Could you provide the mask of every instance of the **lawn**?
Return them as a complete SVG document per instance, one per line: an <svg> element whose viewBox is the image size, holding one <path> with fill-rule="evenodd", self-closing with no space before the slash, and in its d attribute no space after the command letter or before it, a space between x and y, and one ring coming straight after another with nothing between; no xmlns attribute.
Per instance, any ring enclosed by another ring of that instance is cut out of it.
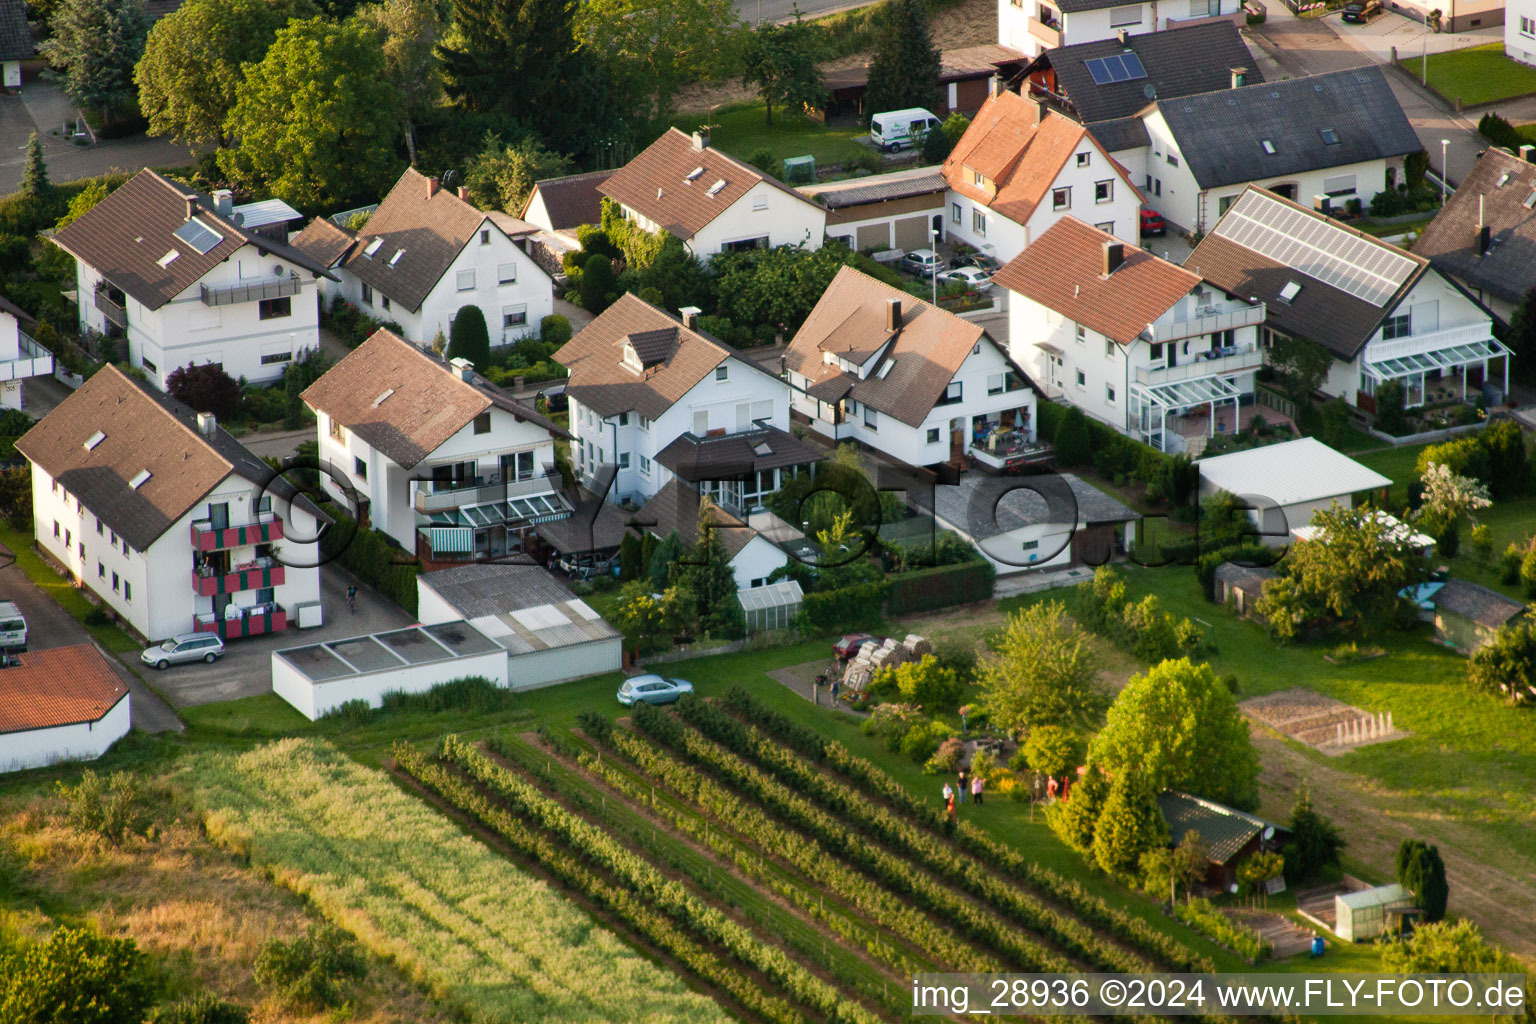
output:
<svg viewBox="0 0 1536 1024"><path fill-rule="evenodd" d="M106 621L93 621L102 612L70 580L54 571L33 546L33 539L29 534L15 529L7 524L0 524L0 543L14 553L18 567L41 591L81 623L102 646L115 653L140 652L144 647L122 629Z"/></svg>
<svg viewBox="0 0 1536 1024"><path fill-rule="evenodd" d="M1459 101L1464 106L1476 106L1536 92L1536 70L1505 57L1503 43L1492 43L1428 56L1428 85L1451 102ZM1409 57L1400 61L1400 66L1417 78L1422 74L1422 60Z"/></svg>
<svg viewBox="0 0 1536 1024"><path fill-rule="evenodd" d="M711 144L740 159L747 160L760 149L766 149L779 161L792 157L810 155L815 157L818 169L845 164L862 154L873 153L871 148L856 141L868 134L861 126L829 127L797 113L775 110L772 124L767 123L762 101L724 106L707 114L697 113L675 116L672 124L691 133L706 121L711 125Z"/></svg>

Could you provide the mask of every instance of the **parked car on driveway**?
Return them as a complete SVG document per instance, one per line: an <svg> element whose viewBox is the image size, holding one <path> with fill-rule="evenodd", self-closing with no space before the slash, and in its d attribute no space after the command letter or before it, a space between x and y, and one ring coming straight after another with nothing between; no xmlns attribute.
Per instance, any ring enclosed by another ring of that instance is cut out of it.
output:
<svg viewBox="0 0 1536 1024"><path fill-rule="evenodd" d="M224 654L224 642L216 635L205 633L188 633L173 637L143 651L141 655L142 662L163 671L171 665L201 661L211 664Z"/></svg>
<svg viewBox="0 0 1536 1024"><path fill-rule="evenodd" d="M632 677L624 681L617 694L618 702L624 706L631 706L641 702L657 705L674 702L684 695L693 693L693 685L687 681L676 679L668 679L656 674L645 674Z"/></svg>
<svg viewBox="0 0 1536 1024"><path fill-rule="evenodd" d="M935 272L944 269L944 260L931 249L925 248L910 251L902 257L898 263L899 268L923 278L931 277Z"/></svg>
<svg viewBox="0 0 1536 1024"><path fill-rule="evenodd" d="M956 257L952 262L955 268L973 267L990 276L996 273L1000 269L1002 264L995 257L982 253L972 253Z"/></svg>
<svg viewBox="0 0 1536 1024"><path fill-rule="evenodd" d="M992 289L992 279L983 271L974 267L963 267L945 271L939 274L938 280L942 283L957 282L963 284L969 291L984 292Z"/></svg>
<svg viewBox="0 0 1536 1024"><path fill-rule="evenodd" d="M868 642L883 643L885 638L866 633L856 633L842 636L833 646L834 655L840 661L846 662L855 657L862 646Z"/></svg>
<svg viewBox="0 0 1536 1024"><path fill-rule="evenodd" d="M1140 233L1142 237L1153 236L1162 236L1166 234L1166 223L1162 215L1153 210L1142 208L1140 212Z"/></svg>
<svg viewBox="0 0 1536 1024"><path fill-rule="evenodd" d="M1380 0L1357 0L1344 6L1341 17L1343 21L1363 24L1383 13L1383 7Z"/></svg>

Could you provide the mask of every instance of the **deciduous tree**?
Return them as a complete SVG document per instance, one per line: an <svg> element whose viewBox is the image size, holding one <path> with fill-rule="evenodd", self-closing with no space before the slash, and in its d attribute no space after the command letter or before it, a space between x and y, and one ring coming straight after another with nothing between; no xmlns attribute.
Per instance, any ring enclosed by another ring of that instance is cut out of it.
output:
<svg viewBox="0 0 1536 1024"><path fill-rule="evenodd" d="M761 23L753 30L745 45L743 55L743 84L755 88L765 103L767 124L772 124L775 105L789 111L824 106L828 93L817 61L816 46L810 27L801 22L797 14L795 20L787 24Z"/></svg>
<svg viewBox="0 0 1536 1024"><path fill-rule="evenodd" d="M886 24L881 33L869 68L864 107L866 115L916 107L931 108L939 105L942 98L940 80L940 53L930 37L927 9L922 0L891 0L886 6Z"/></svg>
<svg viewBox="0 0 1536 1024"><path fill-rule="evenodd" d="M217 364L208 363L181 367L171 373L166 380L168 394L197 411L213 413L219 419L233 419L241 412L242 394L239 384Z"/></svg>
<svg viewBox="0 0 1536 1024"><path fill-rule="evenodd" d="M1066 777L1077 767L1082 764L1086 753L1086 742L1081 734L1069 728L1056 725L1042 725L1031 729L1022 747L1026 762L1031 769L1052 778Z"/></svg>
<svg viewBox="0 0 1536 1024"><path fill-rule="evenodd" d="M544 148L531 135L507 145L497 134L487 133L482 150L468 165L464 180L472 200L481 207L514 212L519 211L538 180L567 174L571 165L567 158Z"/></svg>
<svg viewBox="0 0 1536 1024"><path fill-rule="evenodd" d="M728 68L739 62L744 30L732 0L587 0L576 10L575 33L593 56L604 64L618 92L646 102L636 112L648 118L664 117L670 111L678 88L687 82L724 77Z"/></svg>
<svg viewBox="0 0 1536 1024"><path fill-rule="evenodd" d="M1510 703L1529 703L1536 699L1536 626L1527 621L1507 623L1497 629L1489 641L1472 655L1468 668L1468 682L1474 689L1500 696Z"/></svg>
<svg viewBox="0 0 1536 1024"><path fill-rule="evenodd" d="M10 954L0 953L0 1019L10 1024L141 1024L155 992L149 959L131 939L103 937L85 928L59 927L44 941Z"/></svg>
<svg viewBox="0 0 1536 1024"><path fill-rule="evenodd" d="M1422 476L1423 490L1422 502L1415 520L1432 534L1439 535L1445 530L1457 527L1463 518L1473 517L1476 512L1489 507L1492 503L1487 487L1475 479L1454 474L1448 466L1432 462Z"/></svg>
<svg viewBox="0 0 1536 1024"><path fill-rule="evenodd" d="M1334 358L1331 353L1316 342L1304 337L1292 337L1276 334L1269 352L1268 359L1290 397L1297 402L1309 401L1328 373Z"/></svg>
<svg viewBox="0 0 1536 1024"><path fill-rule="evenodd" d="M99 112L104 119L109 119L115 107L134 98L133 70L142 55L150 24L141 0L64 0L51 17L52 36L39 45L39 52L58 73L65 91L76 105Z"/></svg>
<svg viewBox="0 0 1536 1024"><path fill-rule="evenodd" d="M1108 694L1096 676L1098 669L1086 636L1067 616L1064 606L1058 600L1033 604L1010 615L995 654L980 661L976 678L981 690L980 702L993 724L1008 732L1020 732L1044 726L1092 725L1108 705Z"/></svg>
<svg viewBox="0 0 1536 1024"><path fill-rule="evenodd" d="M361 10L358 16L377 32L387 74L399 98L399 109L409 160L413 166L417 163L416 128L440 102L443 94L442 66L435 53L440 33L437 3L433 0L384 0Z"/></svg>

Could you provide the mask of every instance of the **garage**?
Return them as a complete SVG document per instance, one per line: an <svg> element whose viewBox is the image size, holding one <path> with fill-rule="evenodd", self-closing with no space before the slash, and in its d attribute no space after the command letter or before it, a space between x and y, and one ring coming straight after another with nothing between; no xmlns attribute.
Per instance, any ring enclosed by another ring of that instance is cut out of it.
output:
<svg viewBox="0 0 1536 1024"><path fill-rule="evenodd" d="M1063 473L1037 477L994 477L969 472L955 485L941 485L935 489L935 514L939 524L975 545L1001 575L1035 569L1065 569L1081 565L1093 566L1110 562L1130 547L1134 524L1141 517L1137 512L1073 474Z"/></svg>
<svg viewBox="0 0 1536 1024"><path fill-rule="evenodd" d="M1243 499L1264 543L1274 547L1290 544L1292 530L1309 525L1315 512L1339 504L1346 508L1354 508L1354 494L1367 493L1384 497L1391 480L1310 437L1202 459L1197 463L1200 474L1202 497L1223 491Z"/></svg>
<svg viewBox="0 0 1536 1024"><path fill-rule="evenodd" d="M64 761L97 759L129 731L131 723L131 699L127 685L93 644L33 651L11 656L0 669L0 772L37 768Z"/></svg>
<svg viewBox="0 0 1536 1024"><path fill-rule="evenodd" d="M925 215L894 220L895 240L894 248L909 250L928 247L930 243L929 232L929 219Z"/></svg>
<svg viewBox="0 0 1536 1024"><path fill-rule="evenodd" d="M863 250L907 249L922 248L929 246L929 226L936 219L942 220L947 185L938 167L921 167L902 171L805 186L800 191L827 208L827 236L852 239L854 247Z"/></svg>
<svg viewBox="0 0 1536 1024"><path fill-rule="evenodd" d="M890 229L888 224L883 223L858 225L856 229L856 248L863 250L875 249L882 250L890 248Z"/></svg>

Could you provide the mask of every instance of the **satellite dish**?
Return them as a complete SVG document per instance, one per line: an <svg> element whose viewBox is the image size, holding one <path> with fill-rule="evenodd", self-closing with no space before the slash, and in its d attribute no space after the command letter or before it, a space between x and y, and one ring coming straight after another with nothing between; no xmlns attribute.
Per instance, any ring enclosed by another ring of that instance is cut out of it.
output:
<svg viewBox="0 0 1536 1024"><path fill-rule="evenodd" d="M1262 834L1262 840L1267 841L1273 839L1275 831L1273 826L1266 826Z"/></svg>
<svg viewBox="0 0 1536 1024"><path fill-rule="evenodd" d="M1229 893L1234 895L1238 893L1239 889L1237 884L1234 883L1229 886Z"/></svg>
<svg viewBox="0 0 1536 1024"><path fill-rule="evenodd" d="M1143 88L1144 97L1149 100L1155 99L1156 95L1156 91L1154 85L1148 82Z"/></svg>
<svg viewBox="0 0 1536 1024"><path fill-rule="evenodd" d="M284 274L284 267L280 264L274 264L273 269L274 276L280 277Z"/></svg>

